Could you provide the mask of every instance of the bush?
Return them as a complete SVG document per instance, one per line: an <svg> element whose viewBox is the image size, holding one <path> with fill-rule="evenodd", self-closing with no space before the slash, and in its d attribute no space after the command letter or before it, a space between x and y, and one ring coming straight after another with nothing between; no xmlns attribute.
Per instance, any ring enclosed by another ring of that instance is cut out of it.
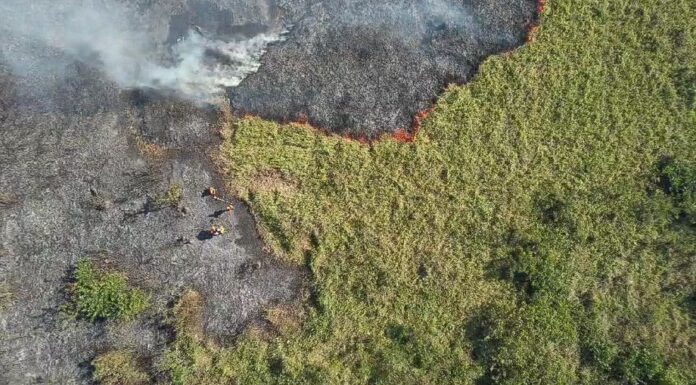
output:
<svg viewBox="0 0 696 385"><path fill-rule="evenodd" d="M580 334L580 348L586 365L591 365L597 368L603 373L607 373L611 371L619 353L619 350L616 344L611 338L607 329L602 327L600 316L596 313L592 313L584 316L578 322Z"/></svg>
<svg viewBox="0 0 696 385"><path fill-rule="evenodd" d="M624 360L619 365L620 377L629 384L634 385L677 385L679 382L671 376L665 367L664 360L652 351L646 349L642 349L632 353Z"/></svg>
<svg viewBox="0 0 696 385"><path fill-rule="evenodd" d="M564 239L549 232L547 235L540 234L528 239L516 239L510 242L510 249L503 259L497 262L503 266L500 272L500 278L511 282L524 300L529 301L534 301L544 297L551 297L564 298L568 296L572 269L562 250L567 247Z"/></svg>
<svg viewBox="0 0 696 385"><path fill-rule="evenodd" d="M96 270L91 262L86 260L78 262L74 275L75 281L72 287L72 298L75 309L78 315L93 321L97 319L109 319L124 320L131 319L145 309L148 303L148 297L140 290L129 287L126 276L121 273L113 272L103 272Z"/></svg>
<svg viewBox="0 0 696 385"><path fill-rule="evenodd" d="M578 338L576 331L578 327L573 320L572 310L566 302L554 302L544 298L532 305L523 307L521 311L510 314L504 322L491 322L484 340L489 342L491 346L482 348L485 365L488 369L485 380L501 385L546 384L554 384L559 385L576 383L576 373L578 359L576 349Z"/></svg>
<svg viewBox="0 0 696 385"><path fill-rule="evenodd" d="M149 383L149 376L141 369L132 353L127 351L111 351L100 355L93 360L92 364L94 368L93 379L101 385L143 385Z"/></svg>

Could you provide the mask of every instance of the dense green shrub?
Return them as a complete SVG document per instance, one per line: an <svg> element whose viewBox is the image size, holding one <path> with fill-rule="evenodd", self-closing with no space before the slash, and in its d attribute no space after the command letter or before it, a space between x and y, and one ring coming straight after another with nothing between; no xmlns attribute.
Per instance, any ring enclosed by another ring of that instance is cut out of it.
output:
<svg viewBox="0 0 696 385"><path fill-rule="evenodd" d="M144 310L148 303L148 298L142 291L129 286L125 275L117 272L105 272L97 270L90 261L84 260L77 263L74 275L75 282L72 286L71 291L74 308L78 315L90 320L105 319L127 320L132 318Z"/></svg>
<svg viewBox="0 0 696 385"><path fill-rule="evenodd" d="M500 385L547 384L576 384L578 356L575 347L578 341L576 330L577 326L570 306L563 302L556 302L544 299L525 307L515 313L504 322L492 322L492 328L484 339L492 342L493 346L488 351L489 356L482 358L488 369L486 376L488 380Z"/></svg>
<svg viewBox="0 0 696 385"><path fill-rule="evenodd" d="M638 349L630 354L617 365L619 377L627 383L633 385L679 385L680 381L667 370L664 363L664 359L652 351L645 349Z"/></svg>
<svg viewBox="0 0 696 385"><path fill-rule="evenodd" d="M149 381L149 376L140 368L138 362L130 351L115 350L97 356L92 362L93 370L93 379L100 385L146 385Z"/></svg>
<svg viewBox="0 0 696 385"><path fill-rule="evenodd" d="M568 261L563 259L563 254L547 245L553 245L562 251L563 240L552 237L545 237L537 242L527 241L514 245L507 258L509 266L503 277L511 281L520 294L527 300L534 300L541 297L549 296L561 298L568 295L570 268Z"/></svg>
<svg viewBox="0 0 696 385"><path fill-rule="evenodd" d="M606 375L611 371L617 359L619 353L618 348L615 343L608 334L607 328L602 326L602 323L597 313L586 314L583 320L579 324L579 331L581 355L585 365L593 366Z"/></svg>

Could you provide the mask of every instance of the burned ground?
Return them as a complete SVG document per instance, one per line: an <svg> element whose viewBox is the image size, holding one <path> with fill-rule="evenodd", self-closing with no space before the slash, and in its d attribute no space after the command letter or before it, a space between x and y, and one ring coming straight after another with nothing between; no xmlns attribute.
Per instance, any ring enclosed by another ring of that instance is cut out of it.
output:
<svg viewBox="0 0 696 385"><path fill-rule="evenodd" d="M319 2L293 1L281 2L285 10L283 24L291 26L287 40L271 46L265 56L260 70L229 92L233 107L241 112L281 121L309 121L312 125L338 133L371 137L400 128L410 129L413 117L420 111L428 108L447 83L463 83L471 79L482 60L489 55L511 49L522 44L529 28L536 20L536 0L500 1L420 0L383 1L336 0Z"/></svg>
<svg viewBox="0 0 696 385"><path fill-rule="evenodd" d="M120 90L96 70L80 63L70 63L60 77L49 76L29 65L24 76L14 76L0 58L0 227L0 286L3 304L0 308L0 384L60 383L65 384L89 383L89 363L99 351L115 347L131 348L146 357L156 356L171 338L160 317L184 289L195 289L205 297L204 330L216 339L226 341L235 335L266 306L294 298L303 280L301 271L272 261L258 239L253 218L244 206L235 201L235 215L213 216L226 205L201 196L206 187L219 184L207 154L217 146L218 111L142 92ZM90 258L126 274L132 283L152 295L153 307L140 319L121 325L63 318L61 308L65 303L65 288L76 260ZM175 184L182 185L183 195L178 206L148 209L148 200ZM148 16L162 23L151 25L166 39L169 26L165 1L151 6ZM229 229L226 236L200 240L196 236L214 222L222 223ZM43 53L57 62L70 60L54 52ZM169 13L181 12L170 5ZM179 239L191 241L184 245Z"/></svg>
<svg viewBox="0 0 696 385"><path fill-rule="evenodd" d="M271 262L256 235L253 220L243 205L236 204L235 216L212 217L225 205L200 196L205 187L218 184L205 154L213 136L215 113L167 101L135 103L131 93L120 94L88 69L77 68L69 82L79 82L79 96L64 88L59 90L76 109L71 112L30 107L36 104L3 87L2 100L11 105L3 112L0 190L15 203L1 206L2 240L0 278L11 294L11 303L0 312L2 339L0 383L73 383L87 375L87 364L101 348L124 344L149 356L159 351L168 340L154 312L133 323L113 328L84 321L61 321L60 308L65 302L63 291L76 260L92 258L126 273L134 284L153 294L154 309L163 309L187 287L200 291L206 298L205 330L223 340L235 335L264 305L293 298L301 279L301 272ZM183 198L179 206L148 210L148 199L167 190L172 183L183 186ZM214 221L229 227L228 236L205 240L195 238ZM243 268L251 263L259 268L252 271ZM183 245L179 237L190 240L191 244ZM11 78L3 74L3 82Z"/></svg>

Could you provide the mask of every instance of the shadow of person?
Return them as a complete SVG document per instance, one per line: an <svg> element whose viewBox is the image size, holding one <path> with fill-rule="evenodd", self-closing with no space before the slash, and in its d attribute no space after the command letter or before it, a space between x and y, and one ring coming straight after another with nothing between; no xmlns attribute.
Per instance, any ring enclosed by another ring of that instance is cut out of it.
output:
<svg viewBox="0 0 696 385"><path fill-rule="evenodd" d="M207 231L203 230L198 233L197 238L199 241L203 241L208 240L213 238L213 236Z"/></svg>
<svg viewBox="0 0 696 385"><path fill-rule="evenodd" d="M212 214L208 216L210 217L219 218L219 217L227 212L227 210L223 209L213 212L215 213Z"/></svg>

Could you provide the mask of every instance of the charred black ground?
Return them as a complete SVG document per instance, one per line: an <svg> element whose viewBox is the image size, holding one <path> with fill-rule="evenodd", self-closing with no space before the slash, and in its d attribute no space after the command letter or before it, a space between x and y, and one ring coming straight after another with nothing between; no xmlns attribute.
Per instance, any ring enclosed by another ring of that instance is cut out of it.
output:
<svg viewBox="0 0 696 385"><path fill-rule="evenodd" d="M119 347L130 349L149 359L159 355L172 336L161 316L185 289L198 290L205 300L204 331L225 344L251 322L256 320L264 307L295 298L304 278L301 269L276 263L264 250L251 215L246 207L235 201L235 215L214 217L225 206L201 195L208 186L222 187L207 154L218 146L216 109L197 107L185 101L141 91L121 89L96 68L73 60L70 56L35 45L36 61L28 61L19 75L10 70L7 57L0 54L0 289L11 298L0 306L0 384L91 384L89 363L100 352ZM77 260L88 259L126 274L132 283L152 296L152 306L141 318L124 324L67 319L60 309L66 302L65 289ZM163 0L159 1L132 1L164 46L202 18L220 25L219 30L210 26L208 30L222 37L250 28L247 24L268 24L263 10L233 2L186 2ZM148 198L166 191L173 183L182 186L182 199L178 206L148 211ZM227 235L211 239L197 239L197 235L214 223L225 224ZM12 35L0 38L0 52L10 52L19 43ZM67 63L59 73L47 73L41 63ZM175 29L182 21L188 28ZM209 19L212 14L223 19Z"/></svg>
<svg viewBox="0 0 696 385"><path fill-rule="evenodd" d="M89 363L98 352L115 347L131 348L146 357L156 357L171 337L161 316L182 291L194 288L205 298L204 327L208 334L226 342L257 316L262 307L293 298L303 278L298 269L276 264L263 250L250 213L237 202L234 216L217 214L225 206L201 195L208 186L221 186L205 153L215 146L216 112L169 100L152 99L137 92L121 92L89 68L75 64L66 79L55 87L47 87L44 101L24 95L17 80L0 68L0 196L0 283L11 296L11 303L0 311L0 384L89 384ZM125 324L66 319L60 309L66 302L65 291L75 262L83 258L125 273L133 284L151 294L153 305L144 316ZM182 199L177 207L149 208L148 200L175 184L182 187ZM197 239L197 235L214 223L224 224L229 234L212 239Z"/></svg>
<svg viewBox="0 0 696 385"><path fill-rule="evenodd" d="M523 43L528 29L536 19L535 0L409 0L391 1L337 0L309 3L302 1L281 1L283 23L291 27L287 40L271 46L265 56L260 70L229 92L233 107L241 112L279 121L307 120L315 126L338 133L374 137L383 132L409 128L416 113L428 107L447 83L465 83L472 77L481 61L489 55L511 49Z"/></svg>

